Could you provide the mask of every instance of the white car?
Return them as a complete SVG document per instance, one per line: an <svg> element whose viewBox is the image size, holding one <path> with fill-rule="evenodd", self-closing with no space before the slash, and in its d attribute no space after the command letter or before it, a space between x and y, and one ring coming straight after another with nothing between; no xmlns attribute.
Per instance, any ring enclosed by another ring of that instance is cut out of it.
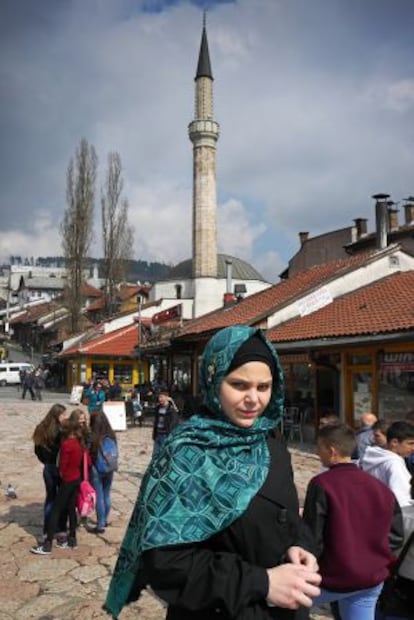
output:
<svg viewBox="0 0 414 620"><path fill-rule="evenodd" d="M34 366L31 364L23 362L2 362L0 365L0 386L13 385L20 384L21 380L21 371L31 372L34 370Z"/></svg>

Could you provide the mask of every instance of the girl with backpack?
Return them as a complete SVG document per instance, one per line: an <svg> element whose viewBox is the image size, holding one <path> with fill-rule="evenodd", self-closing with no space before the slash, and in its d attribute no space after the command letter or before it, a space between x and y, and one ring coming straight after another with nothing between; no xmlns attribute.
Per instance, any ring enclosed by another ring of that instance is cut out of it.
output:
<svg viewBox="0 0 414 620"><path fill-rule="evenodd" d="M43 476L46 494L44 505L43 538L46 538L47 525L50 518L61 481L59 475L57 461L60 445L62 424L67 414L65 406L58 404L54 404L43 419L36 427L33 434L34 451L38 459L43 465ZM66 515L62 514L59 520L59 526L58 541L66 539Z"/></svg>
<svg viewBox="0 0 414 620"><path fill-rule="evenodd" d="M116 436L112 428L106 415L102 412L91 415L91 445L92 471L91 480L97 494L96 503L97 526L91 530L93 533L100 534L104 533L108 523L108 517L111 506L111 489L114 471L118 470L118 450Z"/></svg>
<svg viewBox="0 0 414 620"><path fill-rule="evenodd" d="M86 454L87 463L90 467L90 458L87 448L84 443L81 427L77 416L71 416L65 421L62 431L62 438L59 455L59 473L61 481L50 518L47 525L46 539L43 544L32 548L30 552L41 555L47 555L51 553L53 540L60 516L67 513L69 517L69 535L66 544L60 544L61 547L77 548L76 530L77 524L76 503L82 476L82 470L84 454Z"/></svg>

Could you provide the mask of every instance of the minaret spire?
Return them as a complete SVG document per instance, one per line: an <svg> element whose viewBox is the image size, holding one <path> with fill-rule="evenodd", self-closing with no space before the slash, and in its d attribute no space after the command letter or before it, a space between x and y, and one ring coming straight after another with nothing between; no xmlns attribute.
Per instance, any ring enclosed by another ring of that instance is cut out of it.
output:
<svg viewBox="0 0 414 620"><path fill-rule="evenodd" d="M199 57L198 62L197 71L195 80L201 77L207 77L213 79L210 60L208 44L206 28L206 11L204 11L203 16L203 26Z"/></svg>
<svg viewBox="0 0 414 620"><path fill-rule="evenodd" d="M189 137L193 144L193 278L208 277L217 278L217 241L216 218L217 203L216 194L216 144L219 134L219 124L214 120L213 109L213 79L210 60L206 27L206 12L203 12L203 27L195 83L195 110L194 119L189 126Z"/></svg>

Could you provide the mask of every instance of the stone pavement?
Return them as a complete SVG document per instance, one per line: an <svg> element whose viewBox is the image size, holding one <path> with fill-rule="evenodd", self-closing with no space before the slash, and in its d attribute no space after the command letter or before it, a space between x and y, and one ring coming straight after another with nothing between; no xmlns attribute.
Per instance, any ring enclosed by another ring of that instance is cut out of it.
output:
<svg viewBox="0 0 414 620"><path fill-rule="evenodd" d="M42 512L44 493L41 464L34 455L31 437L35 426L48 411L50 403L3 399L0 403L0 489L0 620L109 620L101 608L122 538L138 491L139 485L152 451L151 430L149 426L131 428L118 434L120 453L120 469L115 475L112 491L113 508L110 517L111 524L102 535L97 536L80 527L77 550L53 548L51 556L35 556L29 551L42 533ZM121 620L131 620L139 617L145 620L162 620L165 616L165 608L150 594L145 591L139 601L125 609L120 616ZM301 499L308 481L319 469L319 461L313 453L292 449L295 478ZM17 489L17 499L11 500L4 495L9 482ZM66 395L59 402L71 408Z"/></svg>

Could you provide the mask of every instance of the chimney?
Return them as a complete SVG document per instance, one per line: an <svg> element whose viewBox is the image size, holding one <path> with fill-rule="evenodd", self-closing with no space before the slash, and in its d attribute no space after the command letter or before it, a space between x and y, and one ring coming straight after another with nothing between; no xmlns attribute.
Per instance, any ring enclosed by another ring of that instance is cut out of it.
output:
<svg viewBox="0 0 414 620"><path fill-rule="evenodd" d="M387 205L388 227L388 231L390 232L398 230L399 226L398 221L398 214L399 210L393 206L396 204L392 201L387 201Z"/></svg>
<svg viewBox="0 0 414 620"><path fill-rule="evenodd" d="M306 242L309 236L309 232L299 232L299 238L301 246Z"/></svg>
<svg viewBox="0 0 414 620"><path fill-rule="evenodd" d="M225 261L226 267L226 293L232 293L232 259L228 258L227 257Z"/></svg>
<svg viewBox="0 0 414 620"><path fill-rule="evenodd" d="M223 306L226 306L231 304L235 302L235 297L233 293L225 292L223 298Z"/></svg>
<svg viewBox="0 0 414 620"><path fill-rule="evenodd" d="M406 203L404 206L405 214L405 225L409 226L413 226L414 224L414 196L409 196L408 198L404 199Z"/></svg>
<svg viewBox="0 0 414 620"><path fill-rule="evenodd" d="M372 196L372 197L376 202L375 206L376 220L376 247L378 250L383 249L387 247L387 210L388 200L391 196L388 194L379 193Z"/></svg>
<svg viewBox="0 0 414 620"><path fill-rule="evenodd" d="M367 219L365 218L354 218L354 223L356 231L356 240L358 240L362 237L366 236L367 234Z"/></svg>
<svg viewBox="0 0 414 620"><path fill-rule="evenodd" d="M227 257L225 261L226 267L226 291L223 298L223 305L226 306L235 302L235 297L232 291L232 259Z"/></svg>

